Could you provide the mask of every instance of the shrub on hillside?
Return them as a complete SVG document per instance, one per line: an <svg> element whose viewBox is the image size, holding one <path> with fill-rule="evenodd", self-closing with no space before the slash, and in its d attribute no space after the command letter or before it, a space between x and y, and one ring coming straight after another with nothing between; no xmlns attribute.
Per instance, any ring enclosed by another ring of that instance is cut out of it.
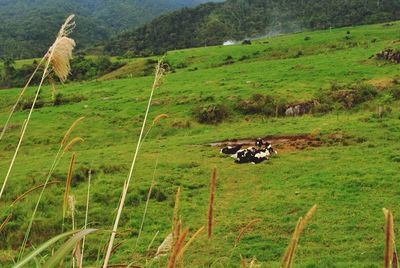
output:
<svg viewBox="0 0 400 268"><path fill-rule="evenodd" d="M400 100L400 88L395 86L389 89L390 94L393 98L395 100Z"/></svg>
<svg viewBox="0 0 400 268"><path fill-rule="evenodd" d="M268 95L259 94L255 94L249 99L240 101L236 104L235 109L240 112L244 114L262 114L268 116L272 116L283 115L285 112L285 105L286 107L285 101L280 100L280 101L273 97Z"/></svg>
<svg viewBox="0 0 400 268"><path fill-rule="evenodd" d="M229 116L229 111L228 107L222 104L210 104L212 105L204 106L199 106L195 107L192 111L192 113L194 117L199 123L212 124L216 124L220 123Z"/></svg>
<svg viewBox="0 0 400 268"><path fill-rule="evenodd" d="M345 109L350 109L357 105L373 99L378 95L378 91L374 86L367 84L361 83L363 84L359 84L351 86L341 86L336 84L332 84L331 88L327 90L321 91L317 96L317 101L321 104L325 106L325 108L329 107L333 108L338 105Z"/></svg>
<svg viewBox="0 0 400 268"><path fill-rule="evenodd" d="M57 93L54 98L53 103L54 106L58 106L67 104L72 103L78 103L82 101L87 99L85 96L76 94L71 96L66 97L61 94L62 93Z"/></svg>

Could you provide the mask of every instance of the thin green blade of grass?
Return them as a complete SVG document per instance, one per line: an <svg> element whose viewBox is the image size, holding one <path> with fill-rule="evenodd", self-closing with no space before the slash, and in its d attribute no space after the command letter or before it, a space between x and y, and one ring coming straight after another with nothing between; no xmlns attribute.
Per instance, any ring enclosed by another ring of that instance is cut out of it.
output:
<svg viewBox="0 0 400 268"><path fill-rule="evenodd" d="M18 268L23 267L37 256L42 252L60 240L74 234L79 232L77 231L70 231L56 236L47 241L34 250L17 263L13 268Z"/></svg>
<svg viewBox="0 0 400 268"><path fill-rule="evenodd" d="M98 230L96 229L84 229L75 234L56 251L52 256L43 266L43 268L47 268L58 267L58 266L62 259L69 255L76 245L81 239L87 235L96 231Z"/></svg>

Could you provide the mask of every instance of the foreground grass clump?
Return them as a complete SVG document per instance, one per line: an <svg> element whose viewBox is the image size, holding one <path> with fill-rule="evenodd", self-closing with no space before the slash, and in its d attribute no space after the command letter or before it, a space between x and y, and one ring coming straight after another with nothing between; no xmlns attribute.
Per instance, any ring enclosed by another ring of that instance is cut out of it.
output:
<svg viewBox="0 0 400 268"><path fill-rule="evenodd" d="M318 204L318 212L308 224L296 249L294 266L380 267L383 262L385 246L381 208L388 207L395 217L399 215L398 194L400 110L395 81L400 72L399 65L368 58L385 47L393 46L400 26L397 21L392 26L374 25L297 34L253 41L253 45L243 46L201 48L168 52L166 58L172 66L181 65L168 75L162 87L154 96L148 118L154 119L161 114L169 115L154 126L141 144L135 170L135 179L126 194L126 202L120 220L109 264L141 265L155 256L158 248L170 232L177 187L181 187L179 214L185 227L190 227L185 242L208 222L209 172L212 165L218 165L213 220L212 238L208 239L204 230L185 252L183 259L190 266L236 266L241 262L278 267L299 217L305 215L311 204ZM154 79L148 75L124 79L65 84L57 87L64 99L76 95L83 96L82 101L52 106L50 86L43 87L41 99L49 104L35 110L7 189L0 201L0 225L8 218L10 204L28 190L41 185L60 146L60 141L68 127L79 117L86 117L75 128L74 133L86 141L72 148L77 154L74 167L77 182L70 185L70 194L75 196L75 225L79 227L110 230L116 215L116 204L120 203L121 189L129 169L148 103L148 88ZM268 95L289 104L313 101L319 92L329 92L334 84L341 85L339 90L353 90L361 85L367 89L362 101L348 109L335 103L334 112L314 113L298 117L268 117L260 113L246 114L232 110L227 118L217 125L198 123L191 115L193 107L221 104L233 107L242 100L250 100L254 94ZM229 139L265 137L270 135L287 136L309 133L320 139L332 135L353 138L345 142L327 142L318 147L305 144L299 150L279 150L279 155L262 165L234 165L231 160L220 156L218 148L206 146L211 143ZM54 170L50 182L59 181L45 191L27 246L29 251L62 232L62 207L66 176L70 161L65 156ZM13 207L12 216L0 234L1 266L11 267L18 256L23 237L40 192L40 188L27 195ZM0 175L4 178L27 112L17 111L13 116L6 134L0 142ZM95 232L86 238L83 265L101 267L111 233ZM0 91L0 122L5 122L18 92L12 89ZM85 225L88 178L84 170L92 169L88 217ZM241 239L230 256L240 231L255 219L260 219ZM379 107L392 108L385 116L379 116ZM68 215L63 229L72 230L72 222ZM27 88L26 96L33 97L35 88ZM352 44L343 38L351 30ZM224 64L228 54L233 58L232 64ZM143 228L141 225L146 205L147 210ZM378 94L369 94L370 84ZM169 260L167 256L159 261L166 265ZM300 49L303 55L294 57ZM50 250L41 256L51 256Z"/></svg>

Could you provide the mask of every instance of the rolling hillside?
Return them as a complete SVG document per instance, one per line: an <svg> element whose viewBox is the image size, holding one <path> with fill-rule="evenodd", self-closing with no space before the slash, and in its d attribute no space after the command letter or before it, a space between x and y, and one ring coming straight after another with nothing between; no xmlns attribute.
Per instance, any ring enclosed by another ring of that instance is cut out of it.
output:
<svg viewBox="0 0 400 268"><path fill-rule="evenodd" d="M365 24L377 23L400 19L400 3L396 0L386 0L382 1L370 0L365 1L353 0L334 0L324 1L312 0L308 1L300 0L291 1L277 0L227 0L222 3L214 4L207 4L197 7L180 10L157 18L141 27L123 33L106 41L105 52L115 55L124 55L128 56L137 55L162 54L168 50L211 45L219 45L228 40L240 41L246 38L258 38L262 36L271 36L308 30L324 29Z"/></svg>
<svg viewBox="0 0 400 268"><path fill-rule="evenodd" d="M77 24L80 29L75 36L78 43L78 47L82 48L92 46L101 41L104 41L112 35L127 29L137 28L136 27L155 18L161 14L184 7L194 6L208 1L206 0L170 0L166 1L154 0L128 0L130 1L118 0L109 1L101 0L75 0L71 1L51 0L34 1L24 0L0 0L0 57L28 58L42 56L49 44L48 41L52 39L58 31L57 26L70 14L77 14Z"/></svg>
<svg viewBox="0 0 400 268"><path fill-rule="evenodd" d="M149 115L149 124L159 114L169 114L152 128L142 145L111 260L112 265L145 265L147 260L153 266L164 266L167 258L153 259L158 247L171 231L175 194L179 186L182 190L179 213L185 228L190 226L190 234L206 224L211 170L215 165L218 171L216 187L214 229L213 237L209 241L204 233L196 239L185 255L184 262L187 267L239 267L242 257L249 263L252 258L259 267L277 267L299 218L314 204L318 204L318 210L301 236L294 261L295 267L378 267L382 265L385 240L383 207L393 210L396 233L399 225L400 120L400 65L370 57L387 48L400 49L400 21L390 23L299 33L255 40L252 45L217 46L169 51L165 57L169 69L160 87L156 90ZM155 63L148 58L128 59L126 65L98 80L60 85L57 90L64 96L60 104L54 105L49 86L41 94L42 107L35 110L12 175L0 204L0 223L6 220L12 201L29 189L43 183L64 134L72 123L81 116L85 117L72 134L85 140L72 146L77 155L71 193L76 199L75 221L78 229L83 226L88 179L87 170L92 170L89 210L89 227L110 230L137 141L153 79L149 73L140 71ZM62 209L65 180L71 155L69 151L62 159L50 181L57 181L47 189L28 245L27 253L57 234L72 228L70 214L62 228ZM12 218L0 234L0 267L12 267L39 192L32 192L15 207ZM278 151L278 155L258 165L238 165L218 152L220 148L211 144L233 139L253 139L266 136ZM0 183L5 175L27 112L21 107L13 119L11 129L0 143ZM83 267L99 267L104 254L104 246L109 238L109 232L102 231L87 236ZM271 113L269 102L261 103L266 98L279 108L313 102L313 108L303 116L294 117ZM19 92L17 89L0 90L0 125L4 121ZM219 124L200 124L196 118L198 108L211 118L210 107L224 107L227 115ZM156 183L151 196L141 238L137 239L148 192L153 177ZM245 233L235 248L235 242L242 228L255 219L261 219ZM42 262L51 254L49 249L37 261Z"/></svg>

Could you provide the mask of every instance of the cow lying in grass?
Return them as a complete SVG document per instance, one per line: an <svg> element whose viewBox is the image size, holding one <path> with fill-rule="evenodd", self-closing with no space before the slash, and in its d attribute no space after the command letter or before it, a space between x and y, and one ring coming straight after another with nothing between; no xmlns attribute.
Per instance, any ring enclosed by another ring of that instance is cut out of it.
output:
<svg viewBox="0 0 400 268"><path fill-rule="evenodd" d="M261 139L257 139L256 144L258 148L250 147L246 149L241 149L240 145L233 146L229 146L221 149L221 153L229 155L235 159L235 163L247 163L258 164L266 160L269 160L269 157L273 154L277 154L277 153L268 142L264 143ZM263 145L266 147L262 149Z"/></svg>

